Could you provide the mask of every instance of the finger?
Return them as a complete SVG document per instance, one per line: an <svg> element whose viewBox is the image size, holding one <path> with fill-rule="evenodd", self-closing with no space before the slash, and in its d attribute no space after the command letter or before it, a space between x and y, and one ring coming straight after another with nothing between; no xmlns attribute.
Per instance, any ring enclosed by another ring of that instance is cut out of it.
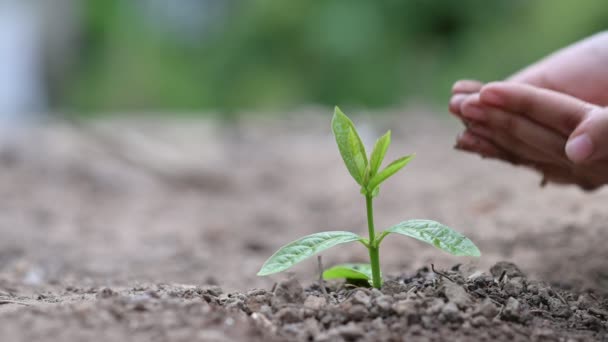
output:
<svg viewBox="0 0 608 342"><path fill-rule="evenodd" d="M452 88L452 94L464 93L467 94L477 92L482 88L483 84L482 82L475 80L470 80L464 79L466 80L460 80L454 83L454 84Z"/></svg>
<svg viewBox="0 0 608 342"><path fill-rule="evenodd" d="M452 91L452 96L449 102L449 111L456 116L460 118L460 107L463 101L467 99L468 96L479 91L482 87L483 83L473 80L461 80L456 82L453 86Z"/></svg>
<svg viewBox="0 0 608 342"><path fill-rule="evenodd" d="M576 163L581 163L589 161L608 159L608 107L590 112L585 119L574 131L569 138L565 148L565 151L569 159Z"/></svg>
<svg viewBox="0 0 608 342"><path fill-rule="evenodd" d="M457 137L456 143L454 147L457 149L477 154L484 158L489 158L501 160L516 165L522 162L508 152L497 146L489 140L479 136L467 129Z"/></svg>
<svg viewBox="0 0 608 342"><path fill-rule="evenodd" d="M504 135L508 140L509 136L513 137L513 140L522 142L537 153L546 155L548 159L554 159L554 163L570 164L564 154L565 138L554 131L546 128L518 114L508 113L501 109L484 105L475 101L472 95L472 100L468 100L463 106L463 118L475 121L468 126L475 131L475 127L480 125L487 130L487 138L492 139L494 135ZM509 146L505 145L502 148L509 149ZM517 142L506 142L515 144Z"/></svg>
<svg viewBox="0 0 608 342"><path fill-rule="evenodd" d="M496 160L505 161L514 165L519 165L533 169L543 175L543 180L542 185L548 182L559 184L570 184L575 183L581 186L584 184L585 188L589 188L588 183L576 179L571 170L557 165L533 161L513 156L513 155L497 146L489 140L470 131L464 131L458 138L455 148L463 151L477 154L485 158L498 159Z"/></svg>
<svg viewBox="0 0 608 342"><path fill-rule="evenodd" d="M469 131L492 142L497 146L522 160L528 160L536 162L559 164L563 162L560 161L556 161L555 158L525 143L516 137L505 132L499 129L495 129L477 124L471 124L468 128Z"/></svg>
<svg viewBox="0 0 608 342"><path fill-rule="evenodd" d="M470 95L469 94L465 94L459 93L461 94L456 94L451 97L450 99L448 108L451 113L458 117L462 117L460 109L461 105Z"/></svg>
<svg viewBox="0 0 608 342"><path fill-rule="evenodd" d="M497 107L509 112L518 113L538 123L554 130L566 136L570 134L574 129L583 119L588 112L597 107L588 103L567 95L553 91L523 84L508 82L495 82L487 85L482 88L480 92L480 101L488 105Z"/></svg>

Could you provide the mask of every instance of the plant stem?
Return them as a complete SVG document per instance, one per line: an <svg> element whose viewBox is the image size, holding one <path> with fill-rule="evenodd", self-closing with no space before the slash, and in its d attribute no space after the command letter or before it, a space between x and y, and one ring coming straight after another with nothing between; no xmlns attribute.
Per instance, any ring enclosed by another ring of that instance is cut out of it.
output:
<svg viewBox="0 0 608 342"><path fill-rule="evenodd" d="M369 243L369 251L370 261L372 272L372 281L373 287L379 289L382 285L382 281L380 269L379 256L379 245L375 242L375 237L376 239L374 226L372 196L370 195L366 195L366 199L367 219L368 223Z"/></svg>

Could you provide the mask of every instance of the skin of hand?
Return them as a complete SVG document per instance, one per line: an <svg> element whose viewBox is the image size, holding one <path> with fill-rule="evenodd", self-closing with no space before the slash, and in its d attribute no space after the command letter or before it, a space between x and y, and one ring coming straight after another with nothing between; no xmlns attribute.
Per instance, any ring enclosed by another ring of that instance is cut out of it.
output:
<svg viewBox="0 0 608 342"><path fill-rule="evenodd" d="M457 139L456 148L479 154L485 157L495 158L534 168L544 175L543 182L570 183L576 184L585 189L594 189L608 182L608 109L604 108L608 102L608 33L600 33L555 53L511 77L505 82L496 82L485 85L478 81L464 80L456 82L453 88L453 96L450 102L450 111L462 120L468 128Z"/></svg>

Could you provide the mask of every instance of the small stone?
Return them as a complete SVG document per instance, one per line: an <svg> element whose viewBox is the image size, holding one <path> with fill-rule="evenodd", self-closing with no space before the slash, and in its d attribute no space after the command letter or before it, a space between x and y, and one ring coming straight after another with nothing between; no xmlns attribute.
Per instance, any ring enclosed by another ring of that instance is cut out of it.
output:
<svg viewBox="0 0 608 342"><path fill-rule="evenodd" d="M494 265L490 268L490 272L495 278L499 278L503 273L510 278L517 277L526 277L523 273L514 263L505 261L500 261Z"/></svg>
<svg viewBox="0 0 608 342"><path fill-rule="evenodd" d="M380 296L384 295L379 289L373 288L369 291L371 292L371 296L372 298L376 298Z"/></svg>
<svg viewBox="0 0 608 342"><path fill-rule="evenodd" d="M370 305L370 297L365 292L358 290L352 296L350 300L351 300L353 304L360 304L366 306L366 307Z"/></svg>
<svg viewBox="0 0 608 342"><path fill-rule="evenodd" d="M315 310L319 310L326 306L327 305L327 301L324 297L320 297L309 295L304 302L304 306L311 309Z"/></svg>
<svg viewBox="0 0 608 342"><path fill-rule="evenodd" d="M572 313L568 305L563 303L560 299L556 298L548 298L547 302L550 310L551 314L558 317L569 317Z"/></svg>
<svg viewBox="0 0 608 342"><path fill-rule="evenodd" d="M417 312L417 304L416 302L412 300L407 299L405 300L401 300L397 302L392 305L392 309L398 314L400 315L404 315L410 313Z"/></svg>
<svg viewBox="0 0 608 342"><path fill-rule="evenodd" d="M265 292L264 294L260 294L252 296L248 296L244 302L245 307L246 309L245 311L249 313L255 312L259 312L262 306L270 304L269 303L269 297Z"/></svg>
<svg viewBox="0 0 608 342"><path fill-rule="evenodd" d="M586 309L590 307L596 303L596 302L590 295L586 294L581 294L578 298L577 302L577 306L582 309Z"/></svg>
<svg viewBox="0 0 608 342"><path fill-rule="evenodd" d="M482 316L476 316L471 319L471 325L474 327L482 327L487 326L489 321L486 317Z"/></svg>
<svg viewBox="0 0 608 342"><path fill-rule="evenodd" d="M510 278L504 286L503 288L506 293L510 296L515 297L519 296L523 291L525 287L524 283L523 278L519 277L514 277L516 278Z"/></svg>
<svg viewBox="0 0 608 342"><path fill-rule="evenodd" d="M381 310L385 312L387 312L390 310L393 303L392 297L386 295L382 295L375 298L375 302L377 307Z"/></svg>
<svg viewBox="0 0 608 342"><path fill-rule="evenodd" d="M357 339L363 337L364 333L363 329L354 323L351 322L337 329L340 335L344 338L348 340L352 340Z"/></svg>
<svg viewBox="0 0 608 342"><path fill-rule="evenodd" d="M539 293L539 289L541 288L541 284L539 282L535 281L530 281L529 283L528 281L527 290L528 292L534 295L538 295Z"/></svg>
<svg viewBox="0 0 608 342"><path fill-rule="evenodd" d="M509 297L507 301L503 310L502 315L503 320L516 322L520 322L524 320L521 310L521 305L519 301L513 297Z"/></svg>
<svg viewBox="0 0 608 342"><path fill-rule="evenodd" d="M464 309L471 305L471 300L468 294L465 289L461 286L455 283L450 282L446 282L443 286L443 291L449 302L453 302L457 306L462 309Z"/></svg>
<svg viewBox="0 0 608 342"><path fill-rule="evenodd" d="M275 315L275 319L284 324L294 323L302 321L304 316L302 310L301 310L294 308L288 307L287 307L280 309Z"/></svg>
<svg viewBox="0 0 608 342"><path fill-rule="evenodd" d="M404 300L400 300L392 305L392 309L398 314L406 318L408 324L414 324L420 322L420 314L418 310L418 303L413 300L408 299Z"/></svg>
<svg viewBox="0 0 608 342"><path fill-rule="evenodd" d="M460 315L460 311L455 303L451 302L447 302L443 307L440 314L440 319L450 322L457 322L463 319Z"/></svg>
<svg viewBox="0 0 608 342"><path fill-rule="evenodd" d="M382 292L387 295L396 295L402 293L407 292L407 286L404 284L400 282L393 280L389 280L385 281L381 289Z"/></svg>
<svg viewBox="0 0 608 342"><path fill-rule="evenodd" d="M350 319L355 321L359 321L363 319L368 316L368 311L366 307L360 304L358 304L350 306L346 312L347 315Z"/></svg>
<svg viewBox="0 0 608 342"><path fill-rule="evenodd" d="M445 305L445 301L439 298L432 298L427 304L426 314L429 315L434 315L439 314Z"/></svg>
<svg viewBox="0 0 608 342"><path fill-rule="evenodd" d="M205 286L207 287L202 287L200 290L201 294L207 294L216 297L220 296L223 292L222 288L218 286ZM265 292L267 291L263 290L261 290Z"/></svg>
<svg viewBox="0 0 608 342"><path fill-rule="evenodd" d="M498 313L498 309L494 303L488 298L485 298L477 307L474 312L474 315L481 316L486 317L484 318L490 319L494 318Z"/></svg>
<svg viewBox="0 0 608 342"><path fill-rule="evenodd" d="M535 328L532 333L531 338L534 341L552 341L557 340L558 335L552 330L547 328Z"/></svg>
<svg viewBox="0 0 608 342"><path fill-rule="evenodd" d="M102 290L98 292L96 296L98 300L99 299L105 299L117 296L118 295L116 292L109 288L103 288Z"/></svg>
<svg viewBox="0 0 608 342"><path fill-rule="evenodd" d="M287 304L300 304L304 302L304 291L301 285L296 278L291 278L279 282L274 292L274 295L272 299L272 303L273 307L279 306Z"/></svg>

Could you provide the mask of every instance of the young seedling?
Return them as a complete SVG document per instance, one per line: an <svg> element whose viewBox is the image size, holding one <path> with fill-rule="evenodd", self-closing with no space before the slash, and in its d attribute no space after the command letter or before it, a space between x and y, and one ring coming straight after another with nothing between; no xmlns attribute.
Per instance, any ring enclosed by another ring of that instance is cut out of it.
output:
<svg viewBox="0 0 608 342"><path fill-rule="evenodd" d="M387 165L384 169L379 170L390 143L391 135L390 131L377 140L371 154L368 159L365 148L351 120L336 106L332 122L332 128L340 153L348 171L361 188L361 194L365 197L367 213L368 239L347 231L328 231L305 236L282 247L269 258L258 272L258 276L264 276L283 271L313 255L331 247L348 242L360 242L369 250L370 264L345 264L332 267L323 273L324 279L342 278L368 280L374 288L381 288L382 284L379 257L380 244L388 234L395 233L411 237L430 244L446 252L459 256L480 256L480 252L473 242L461 234L442 224L431 220L414 219L399 223L379 233L375 232L373 213L373 198L378 195L381 184L411 161L414 155L404 156Z"/></svg>

